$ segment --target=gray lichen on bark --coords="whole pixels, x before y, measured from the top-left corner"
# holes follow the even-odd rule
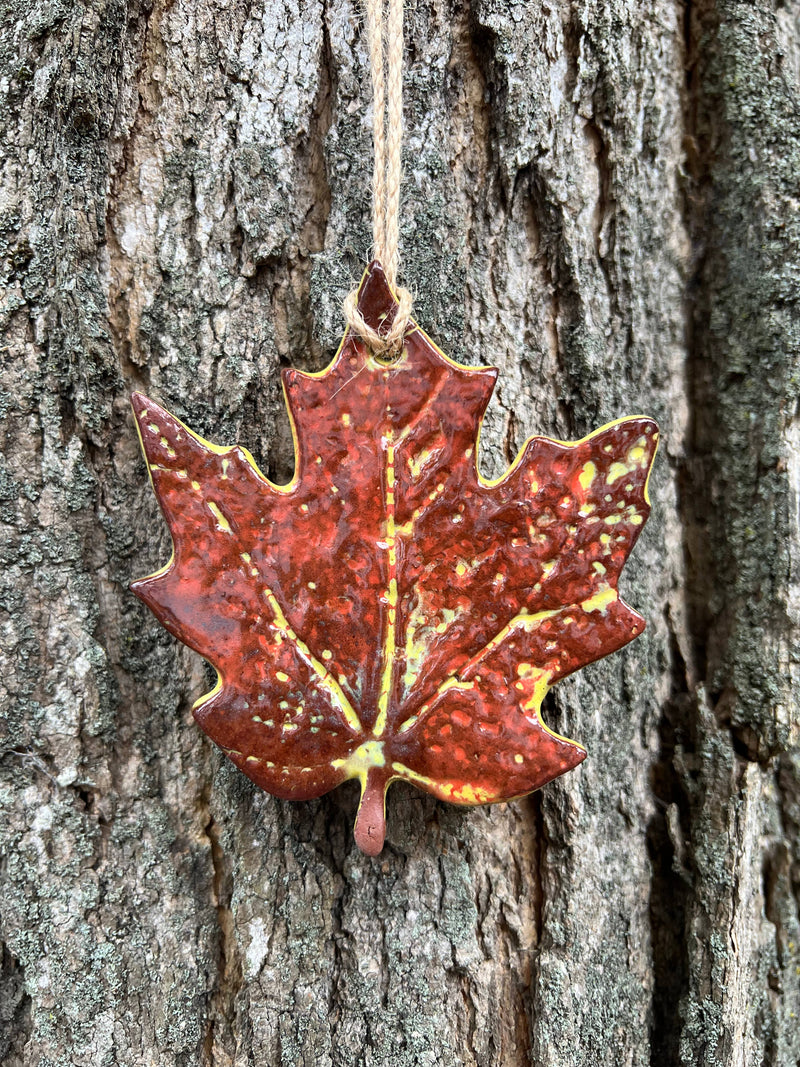
[[[202,737],[189,712],[207,682],[204,664],[165,635],[127,592],[127,582],[166,561],[171,546],[149,490],[126,400],[131,386],[145,389],[214,441],[241,441],[276,478],[291,474],[291,442],[277,375],[282,364],[321,369],[340,340],[341,302],[369,255],[370,108],[362,15],[355,1],[9,0],[2,7],[3,179],[0,385],[2,541],[0,720],[0,1059],[6,1064],[313,1065],[782,1065],[799,1060],[800,763],[797,744],[797,562],[800,435],[797,424],[800,6],[728,0],[513,3],[508,0],[408,2],[403,217],[404,276],[423,327],[455,358],[497,364],[502,374],[482,435],[484,473],[498,475],[531,432],[574,438],[617,415],[642,411],[660,420],[664,441],[652,487],[655,509],[624,578],[624,597],[648,617],[649,631],[625,651],[556,687],[547,721],[588,746],[589,761],[532,799],[465,812],[399,786],[390,797],[388,850],[374,862],[353,848],[354,788],[299,806],[258,794]]]

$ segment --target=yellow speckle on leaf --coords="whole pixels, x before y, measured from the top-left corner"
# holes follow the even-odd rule
[[[629,473],[629,469],[624,463],[616,462],[610,466],[606,479],[606,483],[610,485],[622,477]]]
[[[212,501],[208,501],[208,505],[209,509],[217,520],[217,528],[222,532],[232,535],[233,533],[231,526],[221,511],[216,503]]]
[[[486,803],[492,799],[492,795],[486,790],[478,786],[474,786],[468,783],[458,787],[450,786],[451,799],[459,803],[474,805]]]
[[[424,449],[416,456],[409,456],[407,462],[412,479],[415,481],[419,478],[423,468],[433,454],[432,449]]]
[[[597,472],[595,464],[590,461],[583,466],[578,480],[581,487],[585,492],[590,487],[595,477]]]
[[[472,681],[464,681],[455,676],[448,679],[438,687],[437,693],[441,695],[453,689],[462,690],[472,690],[476,687]]]
[[[609,588],[599,592],[581,603],[583,610],[587,612],[600,611],[604,614],[610,604],[615,602],[618,598],[616,590]]]

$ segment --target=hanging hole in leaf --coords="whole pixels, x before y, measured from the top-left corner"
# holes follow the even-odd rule
[[[398,362],[402,357],[402,352],[395,353],[383,352],[381,353],[373,353],[375,361],[384,366],[391,366]]]

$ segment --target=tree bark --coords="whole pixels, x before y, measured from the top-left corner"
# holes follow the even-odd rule
[[[390,792],[387,848],[375,861],[356,851],[351,833],[358,792],[351,784],[318,801],[293,805],[259,793],[202,735],[189,710],[208,682],[205,664],[166,634],[126,588],[169,558],[170,540],[152,497],[126,398],[139,387],[215,443],[242,442],[277,481],[291,475],[292,440],[278,383],[281,366],[321,370],[342,334],[341,302],[368,258],[371,149],[368,63],[361,10],[355,0],[7,0],[2,9],[4,340],[0,356],[3,671],[0,677],[0,1063],[18,1065],[514,1067],[792,1065],[800,1062],[800,752],[798,745],[798,354],[800,350],[800,2],[796,0],[548,0],[431,0],[407,5],[401,280],[416,293],[415,318],[452,357],[501,369],[481,439],[483,473],[497,476],[532,432],[573,439],[622,414],[649,413],[661,423],[663,445],[652,480],[653,513],[622,580],[625,598],[648,618],[648,632],[622,652],[557,685],[545,708],[546,721],[590,750],[583,766],[524,801],[472,810],[446,806],[406,786]]]

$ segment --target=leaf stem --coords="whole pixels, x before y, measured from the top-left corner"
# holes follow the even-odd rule
[[[386,827],[385,816],[385,799],[388,783],[385,775],[377,768],[372,768],[362,780],[362,794],[355,822],[354,837],[357,845],[366,855],[375,856],[381,852],[384,843]]]

